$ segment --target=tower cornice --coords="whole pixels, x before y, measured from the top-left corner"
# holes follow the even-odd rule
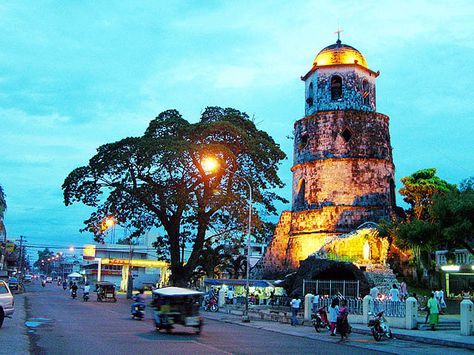
[[[388,164],[393,169],[395,168],[393,162],[387,159],[377,158],[352,157],[342,157],[340,158],[328,158],[306,161],[306,162],[294,165],[290,170],[293,172],[298,169],[305,167],[319,165],[330,164],[336,162],[356,162],[354,161],[372,163],[378,162],[382,162]]]

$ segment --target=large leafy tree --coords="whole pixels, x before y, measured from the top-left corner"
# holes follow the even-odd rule
[[[404,185],[399,191],[402,196],[404,196],[404,201],[410,205],[409,216],[418,220],[427,220],[429,217],[428,210],[434,200],[432,198],[435,193],[441,193],[450,191],[456,187],[452,185],[437,176],[435,167],[418,171],[409,176],[402,178],[401,181]]]
[[[47,248],[44,249],[39,251],[38,252],[38,257],[36,261],[34,262],[33,266],[39,269],[41,272],[46,274],[51,268],[48,264],[47,259],[55,255],[55,253]]]
[[[132,236],[138,236],[153,227],[162,227],[166,233],[155,242],[159,253],[169,259],[172,273],[171,282],[175,284],[185,284],[190,280],[209,234],[215,234],[222,230],[245,232],[249,205],[247,180],[251,187],[253,199],[253,227],[255,231],[264,225],[259,215],[276,214],[275,201],[283,199],[270,189],[284,186],[277,174],[278,165],[286,156],[270,136],[257,128],[255,124],[246,114],[232,108],[208,107],[203,112],[198,123],[190,123],[175,110],[164,111],[156,119],[152,120],[143,136],[128,138],[99,147],[87,166],[80,167],[71,172],[63,184],[64,199],[66,206],[78,201],[96,209],[85,222],[85,229],[93,233],[97,241],[102,241],[104,232],[100,225],[108,215],[113,214],[117,222],[133,230]],[[210,155],[218,160],[220,168],[210,173],[204,170],[200,162]],[[192,248],[188,259],[184,261],[183,245]]]

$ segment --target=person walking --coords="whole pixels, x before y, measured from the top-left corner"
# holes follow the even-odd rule
[[[439,305],[439,309],[441,313],[442,312],[446,309],[446,303],[444,297],[444,292],[442,287],[435,293],[435,297]]]
[[[335,336],[336,334],[336,329],[337,319],[339,311],[339,300],[338,298],[334,298],[329,308],[329,312],[330,332],[330,336]]]
[[[347,336],[349,328],[348,317],[349,310],[347,306],[347,300],[343,299],[341,302],[341,307],[340,305],[339,310],[337,318],[337,327],[336,325],[337,331],[341,337],[341,341],[347,340]]]
[[[295,295],[291,302],[291,308],[292,312],[291,325],[294,326],[298,325],[299,323],[297,316],[300,307],[301,301],[298,296],[299,295]]]
[[[435,299],[435,295],[436,294],[432,293],[429,300],[428,301],[427,306],[429,313],[429,323],[431,327],[432,328],[430,329],[434,331],[436,326],[439,322],[439,304],[437,300]]]

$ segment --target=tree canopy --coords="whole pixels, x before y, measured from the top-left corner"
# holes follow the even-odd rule
[[[41,272],[46,273],[50,267],[49,267],[47,262],[42,262],[42,260],[46,260],[51,257],[55,255],[55,253],[47,248],[44,249],[39,251],[38,252],[38,259],[34,262],[33,266],[39,269]]]
[[[253,231],[263,228],[262,215],[276,214],[275,201],[286,201],[271,190],[284,186],[277,174],[279,164],[285,157],[279,146],[266,132],[259,130],[246,114],[231,108],[207,107],[197,123],[189,123],[177,110],[166,110],[151,121],[144,134],[139,137],[131,137],[99,147],[87,165],[73,170],[62,184],[65,205],[81,202],[96,209],[85,222],[85,230],[92,232],[97,241],[103,241],[104,231],[100,226],[106,216],[113,215],[117,222],[132,230],[132,236],[138,236],[153,227],[162,227],[166,233],[155,241],[159,253],[170,260],[172,274],[171,281],[176,284],[186,283],[191,277],[209,233],[219,234],[223,231],[245,231],[247,222],[249,183],[252,189],[253,209]],[[206,172],[201,165],[201,161],[210,155],[219,162],[220,168],[213,172]],[[191,246],[191,253],[185,261],[181,252],[183,245]]]
[[[411,207],[409,211],[411,216],[419,220],[426,220],[428,217],[428,210],[432,203],[432,198],[435,193],[450,191],[456,187],[436,176],[436,168],[430,168],[417,171],[409,176],[402,178],[401,181],[404,185],[399,191],[402,196],[404,196],[404,201],[408,203]]]

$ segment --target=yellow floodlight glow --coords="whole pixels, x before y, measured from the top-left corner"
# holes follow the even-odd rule
[[[212,157],[204,157],[201,161],[201,165],[204,171],[209,173],[215,171],[219,166],[218,160]]]
[[[460,270],[460,266],[458,265],[444,265],[442,267],[441,265],[441,269],[444,271],[453,272],[458,272]]]
[[[115,219],[114,221],[113,217],[107,217],[105,221],[105,223],[107,227],[108,228],[112,227],[115,223]]]

